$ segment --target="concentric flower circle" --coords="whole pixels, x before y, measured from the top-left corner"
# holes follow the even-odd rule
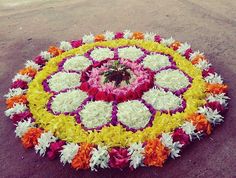
[[[85,35],[82,39],[69,42],[61,41],[60,48],[53,46],[36,57],[34,61],[27,61],[24,69],[20,70],[14,78],[9,92],[6,96],[7,109],[5,113],[16,125],[16,135],[21,138],[22,143],[25,148],[33,147],[42,157],[46,154],[51,160],[60,154],[60,160],[63,164],[71,163],[72,167],[77,169],[118,168],[130,167],[135,168],[142,165],[153,166],[162,166],[168,156],[173,158],[178,157],[181,149],[203,133],[210,134],[213,126],[223,121],[223,112],[227,105],[228,98],[226,94],[228,87],[224,84],[221,76],[217,74],[203,54],[198,51],[193,52],[189,44],[177,41],[172,38],[166,39],[152,33],[131,32],[127,31],[114,33],[108,31],[103,34],[95,35]]]

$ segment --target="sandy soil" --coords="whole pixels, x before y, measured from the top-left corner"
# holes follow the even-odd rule
[[[236,110],[232,107],[236,106],[235,88],[236,84],[236,62],[235,57],[236,33],[236,1],[230,0],[197,0],[174,0],[170,1],[140,0],[115,0],[111,1],[103,0],[92,0],[88,1],[84,0],[55,1],[45,0],[23,0],[19,1],[11,0],[0,0],[0,89],[1,95],[6,93],[13,77],[17,70],[23,67],[24,61],[38,54],[41,50],[45,50],[49,45],[56,44],[62,40],[68,40],[77,39],[89,32],[95,33],[100,33],[106,30],[117,31],[121,31],[125,29],[130,29],[134,31],[143,31],[158,32],[165,37],[170,37],[172,34],[176,39],[189,42],[195,50],[204,51],[216,69],[223,77],[229,85],[230,89],[229,95],[232,99],[230,105],[224,124],[216,128],[211,136],[189,146],[182,154],[181,158],[174,160],[168,160],[163,168],[141,168],[133,172],[127,171],[120,172],[119,170],[107,170],[96,173],[91,173],[88,171],[75,171],[68,166],[63,167],[58,160],[50,161],[46,158],[42,158],[35,154],[33,150],[24,150],[21,145],[19,139],[15,139],[14,128],[12,124],[3,114],[5,107],[3,98],[0,98],[0,108],[1,112],[0,129],[0,177],[5,178],[30,178],[89,177],[113,178],[120,177],[165,177],[169,178],[186,177],[231,178],[236,177],[236,155],[235,151],[236,143]]]

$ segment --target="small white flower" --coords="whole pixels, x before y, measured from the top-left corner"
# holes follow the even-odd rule
[[[38,139],[38,143],[39,144],[35,145],[36,154],[37,153],[39,152],[40,156],[44,156],[46,152],[46,150],[50,145],[50,143],[54,142],[58,139],[50,132],[44,132],[46,133],[42,133],[40,137]]]
[[[166,69],[168,70],[163,70],[155,74],[155,83],[159,86],[166,88],[167,88],[171,91],[176,91],[183,88],[187,87],[190,83],[188,78],[184,74],[182,71],[173,69]]]
[[[63,51],[67,51],[73,48],[72,47],[72,46],[70,42],[69,42],[64,41],[60,42],[60,49],[65,50]]]
[[[186,134],[189,135],[191,141],[194,137],[198,137],[199,133],[197,132],[196,131],[196,127],[190,122],[185,122],[181,127]]]
[[[18,104],[14,104],[13,107],[5,111],[5,115],[9,117],[10,116],[11,118],[14,114],[18,114],[25,111],[26,109],[27,111],[27,106],[26,105],[21,103],[16,103]]]
[[[74,143],[69,143],[67,144],[62,146],[63,149],[59,152],[61,152],[60,157],[60,162],[61,162],[65,165],[67,163],[71,163],[73,159],[77,153],[79,149],[79,145],[78,145]]]
[[[128,153],[130,157],[130,166],[132,166],[135,170],[138,166],[142,165],[141,166],[143,165],[144,153],[144,148],[142,144],[143,143],[138,142],[140,143],[135,143],[131,144],[129,148],[128,149]]]
[[[83,43],[90,43],[94,42],[94,40],[95,38],[93,34],[88,34],[90,35],[84,35],[82,39]]]
[[[137,100],[131,100],[121,103],[119,103],[117,107],[118,107],[117,119],[123,124],[131,128],[133,128],[138,129],[143,128],[147,125],[150,120],[150,118],[152,115],[148,109],[144,104]]]
[[[151,54],[149,55],[148,55],[144,58],[142,64],[145,66],[143,67],[150,68],[152,70],[158,70],[164,67],[172,65],[171,64],[171,62],[170,62],[168,57],[164,55],[158,54]]]
[[[195,57],[199,55],[204,56],[204,53],[201,53],[200,51],[196,51],[192,53],[191,52],[190,57],[191,62]]]
[[[80,85],[80,74],[76,73],[60,72],[58,72],[54,74],[47,80],[49,86],[51,90],[58,92],[64,89],[70,88],[70,89]]]
[[[217,83],[222,84],[223,82],[222,77],[216,73],[212,74],[211,72],[206,78],[205,76],[205,81],[208,83],[213,83],[211,84]]]
[[[92,64],[91,60],[89,60],[89,59],[85,57],[80,55],[75,55],[77,56],[74,56],[66,60],[63,66],[64,70],[68,71],[71,70],[76,71],[80,71],[85,69],[90,65]]]
[[[92,50],[90,55],[94,60],[99,61],[109,58],[113,58],[114,56],[114,51],[110,50],[112,49],[106,48],[95,48],[93,51]]]
[[[180,47],[178,48],[177,52],[178,52],[183,55],[185,54],[186,50],[187,50],[191,47],[188,43],[184,42],[186,43],[182,43]]]
[[[92,155],[90,161],[90,167],[92,171],[97,171],[96,167],[97,168],[99,167],[105,169],[103,168],[107,168],[110,166],[108,165],[109,159],[110,157],[106,146],[102,146],[98,145],[98,148],[93,148],[91,154]]]
[[[151,33],[147,32],[144,34],[144,39],[146,40],[155,41],[155,35],[157,34],[150,32]]]
[[[140,49],[135,46],[130,46],[128,47],[122,48],[118,48],[118,54],[120,58],[129,59],[133,61],[137,60],[139,58],[144,55],[144,52]]]
[[[162,144],[166,146],[164,147],[167,147],[170,151],[171,158],[179,157],[180,156],[179,153],[181,151],[180,149],[182,146],[183,145],[178,142],[173,142],[173,140],[172,136],[168,133],[163,133],[160,140],[161,140]]]
[[[112,108],[112,104],[107,102],[101,101],[93,101],[95,102],[90,102],[84,106],[84,108],[79,112],[82,124],[87,128],[95,128],[108,123],[111,119]]]
[[[227,106],[228,102],[227,104],[227,100],[231,99],[227,96],[226,95],[225,93],[220,93],[222,94],[216,94],[218,95],[211,94],[207,97],[207,101],[212,102],[216,102],[214,101],[218,102],[224,106]]]
[[[18,80],[20,80],[24,81],[28,83],[32,80],[32,77],[28,76],[29,75],[24,75],[17,73],[13,79],[11,80],[14,82]]]
[[[9,92],[8,93],[4,95],[4,97],[9,98],[13,97],[14,96],[21,95],[26,93],[26,90],[24,90],[20,88],[12,88],[14,89],[9,89]]]
[[[37,70],[37,72],[40,68],[40,65],[36,64],[35,62],[31,60],[27,60],[25,64],[26,69],[28,67],[30,67]]]
[[[67,92],[63,92],[56,95],[55,96],[52,101],[51,104],[51,108],[53,112],[58,113],[62,113],[75,111],[81,104],[87,96],[86,92],[84,92],[81,90],[68,90]]]
[[[124,38],[126,39],[130,39],[132,37],[133,33],[129,30],[125,30],[124,33]]]
[[[202,70],[208,69],[211,65],[210,63],[209,63],[205,60],[201,60],[196,64],[194,65]]]
[[[33,127],[33,123],[29,120],[31,119],[27,120],[21,121],[16,124],[16,128],[15,130],[16,136],[20,138],[26,133],[28,129]]]
[[[47,51],[41,51],[40,56],[45,60],[49,60],[51,58],[51,54]]]
[[[105,40],[110,40],[114,39],[115,35],[113,32],[107,31],[106,31],[104,35],[105,36]]]
[[[209,122],[214,124],[214,125],[223,121],[223,117],[219,114],[219,111],[215,110],[210,109],[212,108],[207,107],[203,106],[205,107],[199,107],[197,112],[206,116],[206,118]]]
[[[169,46],[176,41],[171,37],[167,39],[162,38],[162,39],[160,43],[166,45],[164,46]]]

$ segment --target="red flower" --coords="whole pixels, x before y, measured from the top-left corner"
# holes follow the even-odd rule
[[[105,92],[99,91],[98,91],[95,97],[95,100],[100,100],[107,101],[107,96]]]
[[[186,145],[190,143],[190,139],[189,135],[186,134],[181,128],[177,128],[172,135],[173,141],[175,142],[179,141],[181,144]]]
[[[206,106],[214,110],[218,110],[220,112],[224,111],[224,108],[219,102],[215,101],[214,102],[210,102],[206,104]]]
[[[30,117],[32,117],[32,115],[30,111],[26,111],[21,113],[15,114],[11,117],[11,120],[14,122],[12,123],[16,123],[22,120],[26,119]]]
[[[160,35],[156,35],[154,38],[156,43],[157,42],[160,43],[161,39]]]
[[[36,58],[35,56],[34,62],[40,65],[45,65],[45,61],[42,56],[37,56]]]
[[[115,35],[115,39],[118,39],[123,38],[124,34],[121,32],[117,32]]]
[[[204,70],[203,69],[202,75],[205,77],[212,73],[214,73],[214,68],[210,67],[208,69]]]
[[[116,100],[115,99],[115,98],[113,94],[109,93],[108,95],[107,93],[107,100],[108,102]]]
[[[190,48],[186,50],[184,56],[188,59],[189,59],[192,52],[192,49]]]
[[[79,88],[84,91],[88,91],[90,86],[89,85],[87,82],[83,82]]]
[[[73,48],[76,48],[82,45],[82,40],[74,40],[70,42],[72,43],[71,44]]]
[[[113,148],[109,153],[110,158],[109,163],[110,167],[113,168],[119,168],[121,169],[129,166],[129,161],[130,155],[129,157],[127,149],[123,148]]]
[[[11,88],[16,88],[27,89],[28,87],[28,83],[26,81],[20,80],[16,80],[16,81],[12,83]]]
[[[125,95],[123,94],[118,94],[120,95],[116,96],[116,99],[118,103],[123,102],[127,100]]]
[[[89,94],[90,95],[95,96],[97,94],[98,90],[97,88],[90,88],[88,92]]]
[[[59,154],[59,151],[62,150],[62,146],[66,143],[65,142],[60,140],[61,141],[54,142],[50,144],[50,147],[48,152],[47,153],[48,158],[51,160],[55,159]]]

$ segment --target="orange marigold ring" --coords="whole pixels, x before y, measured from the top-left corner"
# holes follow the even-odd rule
[[[131,32],[127,29],[123,32],[107,32],[95,36],[91,34],[84,35],[82,39],[69,42],[62,41],[59,47],[50,46],[48,51],[43,51],[33,60],[26,61],[24,69],[20,70],[14,78],[9,92],[5,95],[7,108],[5,113],[13,122],[16,126],[15,135],[20,138],[24,148],[33,148],[42,156],[47,155],[50,160],[60,156],[60,161],[64,164],[69,163],[74,169],[87,169],[96,170],[100,168],[116,168],[123,169],[128,167],[134,169],[140,166],[162,166],[168,157],[174,158],[180,156],[181,149],[197,138],[199,139],[202,135],[211,133],[214,126],[223,121],[223,115],[227,107],[228,98],[227,94],[228,86],[224,84],[221,76],[215,72],[212,66],[203,54],[198,51],[193,52],[189,44],[180,42],[170,38],[165,39],[154,33]]]

